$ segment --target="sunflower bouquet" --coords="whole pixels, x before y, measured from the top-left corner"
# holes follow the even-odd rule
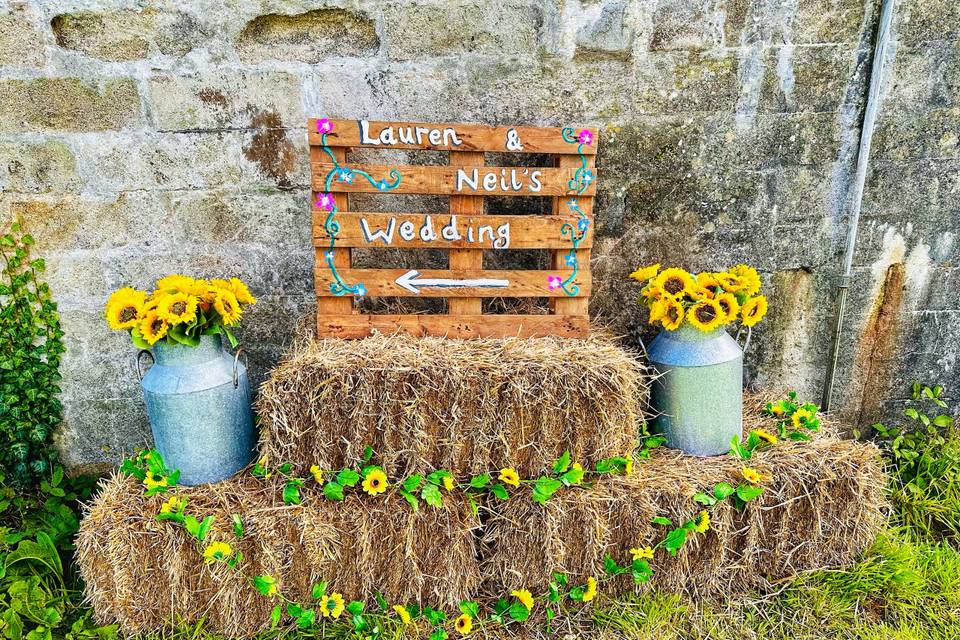
[[[152,294],[129,287],[120,288],[111,295],[105,307],[105,316],[112,330],[128,330],[133,344],[139,348],[149,348],[164,339],[169,344],[197,346],[204,335],[224,335],[234,349],[239,342],[229,328],[239,324],[245,306],[257,302],[246,285],[238,278],[205,280],[179,275],[170,275],[157,281]]]
[[[640,302],[648,306],[650,310],[649,321],[671,331],[678,329],[685,322],[703,332],[710,332],[720,327],[737,322],[748,328],[758,323],[766,315],[767,303],[765,296],[759,295],[761,280],[757,271],[752,267],[741,264],[722,272],[702,272],[694,275],[680,268],[661,269],[659,263],[633,271],[629,276],[645,285],[640,293]]]

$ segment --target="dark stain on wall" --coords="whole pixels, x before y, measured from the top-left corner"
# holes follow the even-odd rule
[[[295,167],[296,156],[294,147],[286,137],[279,114],[274,111],[254,111],[250,126],[254,131],[250,139],[244,146],[243,151],[246,158],[258,165],[263,173],[274,179],[280,188],[289,189],[294,187],[290,177]]]

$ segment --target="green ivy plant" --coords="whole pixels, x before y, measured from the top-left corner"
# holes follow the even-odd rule
[[[44,259],[31,257],[32,236],[22,232],[20,223],[13,223],[9,232],[0,237],[0,256],[2,260],[0,274],[0,466],[11,483],[21,486],[33,483],[50,474],[55,458],[55,450],[49,445],[54,431],[61,419],[62,406],[58,399],[60,375],[59,365],[64,346],[57,307],[51,296],[49,286],[39,278],[45,268]]]

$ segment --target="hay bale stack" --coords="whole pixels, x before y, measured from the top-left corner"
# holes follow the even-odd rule
[[[772,477],[763,495],[739,514],[728,499],[711,510],[711,529],[704,535],[697,535],[673,558],[661,549],[653,562],[654,578],[647,587],[696,597],[721,596],[769,587],[770,583],[807,569],[849,565],[872,543],[885,518],[884,476],[877,449],[872,445],[820,436],[810,443],[784,443],[754,456],[749,465]],[[636,465],[634,476],[606,478],[587,490],[562,492],[543,507],[524,500],[511,500],[498,509],[485,528],[483,573],[489,587],[545,589],[553,571],[562,570],[582,581],[589,575],[602,575],[603,557],[609,553],[621,564],[630,564],[629,548],[658,543],[669,529],[650,523],[654,516],[665,516],[680,524],[694,517],[701,508],[692,498],[697,491],[709,491],[716,482],[742,483],[740,470],[745,463],[731,457],[695,458],[668,450],[657,450],[651,460]],[[622,593],[637,589],[628,575],[616,578],[612,590]]]
[[[588,340],[536,339],[456,340],[381,335],[357,341],[321,340],[297,348],[275,371],[261,389],[258,410],[262,419],[261,452],[274,463],[291,462],[301,471],[316,463],[322,468],[338,468],[360,457],[365,446],[372,445],[390,478],[442,468],[466,475],[512,465],[527,477],[541,472],[567,448],[578,461],[588,464],[633,450],[648,397],[649,376],[645,368],[608,338],[596,337]]]
[[[448,498],[445,509],[423,509],[414,514],[399,496],[365,499],[355,495],[340,503],[331,503],[316,495],[305,495],[303,505],[284,505],[281,499],[282,483],[240,476],[223,483],[179,490],[189,499],[188,514],[216,516],[210,539],[228,541],[245,555],[243,575],[223,564],[205,565],[197,547],[178,524],[154,520],[164,497],[144,498],[139,483],[117,474],[105,482],[88,508],[77,539],[77,561],[87,586],[86,593],[100,623],[118,623],[125,634],[153,633],[175,624],[204,622],[208,630],[229,637],[248,637],[269,626],[271,608],[277,603],[260,595],[242,576],[269,574],[278,578],[285,596],[309,602],[311,585],[323,580],[346,597],[374,601],[377,591],[392,602],[440,605],[455,608],[459,600],[474,595],[480,582],[472,530],[479,525],[468,505]],[[242,540],[235,541],[231,520],[232,513],[241,514],[246,530]]]

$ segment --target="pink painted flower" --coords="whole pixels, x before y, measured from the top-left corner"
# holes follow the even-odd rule
[[[317,120],[317,127],[318,133],[323,134],[329,133],[333,130],[333,126],[330,120],[326,118],[322,118]]]
[[[578,137],[579,142],[584,145],[592,145],[593,135],[588,129],[584,129],[579,132]]]
[[[562,283],[562,279],[558,276],[553,275],[548,277],[548,286],[550,290],[556,290],[561,288]]]
[[[332,211],[335,205],[334,197],[329,193],[320,193],[316,202],[316,206],[319,208],[322,208],[329,212]]]

